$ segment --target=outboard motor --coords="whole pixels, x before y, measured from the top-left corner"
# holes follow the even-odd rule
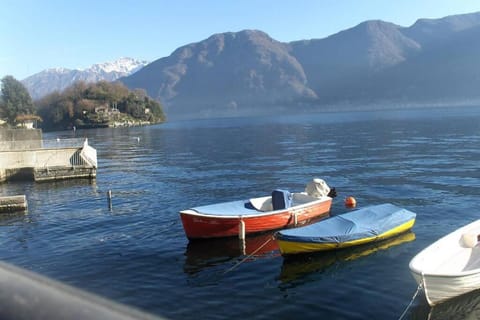
[[[327,184],[323,179],[315,178],[310,182],[308,183],[305,189],[305,192],[310,196],[317,197],[315,198],[320,198],[326,196],[335,197],[336,193],[335,188],[330,189],[330,188]]]

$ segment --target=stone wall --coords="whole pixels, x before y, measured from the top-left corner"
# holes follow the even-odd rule
[[[87,142],[81,143],[77,146],[66,147],[61,145],[61,141],[57,141],[53,146],[47,147],[43,146],[42,131],[37,129],[0,129],[0,182],[15,180],[26,180],[43,181],[78,178],[89,178],[91,179],[96,177],[96,150],[88,146]],[[80,152],[87,150],[84,148],[89,148],[94,151],[93,156],[94,162],[89,162],[85,160],[85,156]],[[66,141],[67,143],[75,145],[76,141]],[[44,145],[50,145],[46,141]]]
[[[19,150],[34,149],[42,147],[42,131],[39,129],[10,129],[0,128],[0,151]]]
[[[83,160],[80,155],[81,148],[62,148],[60,149],[47,149],[8,151],[0,152],[0,182],[11,180],[30,180],[41,181],[88,177],[93,179],[96,175],[96,168]]]

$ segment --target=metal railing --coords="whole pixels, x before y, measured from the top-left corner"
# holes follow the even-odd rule
[[[88,164],[83,158],[81,155],[81,150],[79,150],[75,152],[69,160],[70,160],[70,164],[73,166],[81,166],[88,165]]]
[[[59,139],[46,140],[42,140],[43,142],[43,148],[55,149],[58,148],[79,148],[83,146],[85,139],[86,138],[71,138],[63,139],[57,138]]]

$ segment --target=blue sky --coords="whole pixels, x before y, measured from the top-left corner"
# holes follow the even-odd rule
[[[356,25],[366,20],[378,19],[409,27],[419,18],[439,18],[451,15],[480,11],[480,1],[474,0],[293,0],[181,0],[174,1],[154,0],[0,0],[0,77],[11,75],[20,80],[48,68],[63,67],[72,69],[89,67],[93,64],[116,60],[121,57],[129,57],[151,61],[170,55],[178,47],[205,39],[216,33],[254,29],[262,30],[277,40],[286,42],[303,39],[322,38]]]

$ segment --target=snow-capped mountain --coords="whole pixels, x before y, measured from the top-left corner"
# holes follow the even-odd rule
[[[141,61],[130,58],[125,57],[112,62],[108,62],[100,64],[96,64],[85,70],[86,71],[88,70],[100,73],[104,72],[105,73],[118,73],[131,74],[137,71],[147,64],[147,61]]]
[[[21,81],[29,92],[33,100],[39,99],[46,95],[55,91],[61,91],[74,83],[78,81],[91,82],[97,82],[102,80],[109,81],[113,81],[121,77],[131,75],[149,63],[146,61],[142,61],[131,58],[121,58],[115,61],[92,65],[91,67],[82,70],[78,69],[54,68],[45,70],[28,77]]]

